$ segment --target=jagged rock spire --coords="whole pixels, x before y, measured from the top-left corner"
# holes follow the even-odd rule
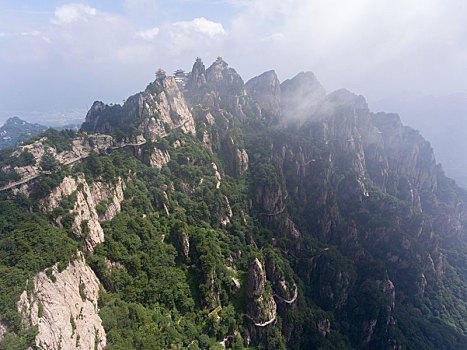
[[[205,84],[206,84],[206,70],[204,65],[200,57],[197,57],[192,69],[191,73],[186,85],[186,88],[190,90],[194,89],[198,89]]]

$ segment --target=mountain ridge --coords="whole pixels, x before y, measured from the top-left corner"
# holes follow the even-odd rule
[[[99,314],[104,332],[95,333],[97,347],[117,348],[123,344],[137,349],[151,343],[154,349],[175,345],[193,348],[212,348],[218,341],[231,348],[302,349],[316,347],[354,349],[460,348],[467,344],[465,319],[467,282],[465,265],[467,228],[467,194],[446,177],[435,161],[431,147],[416,131],[402,125],[397,114],[371,113],[364,98],[343,89],[327,94],[312,73],[303,73],[280,84],[272,70],[246,82],[220,57],[208,69],[197,59],[184,88],[171,77],[162,77],[149,84],[146,90],[129,98],[123,106],[94,102],[80,133],[50,133],[3,157],[4,183],[14,185],[2,191],[2,205],[16,205],[11,201],[21,197],[27,209],[45,217],[62,242],[82,250],[102,289],[99,298]],[[50,339],[40,316],[34,342],[58,348],[61,337]],[[9,339],[29,329],[2,317]],[[32,172],[38,176],[16,187],[10,178]],[[24,266],[23,273],[30,277],[52,265],[44,261],[41,268]],[[49,324],[50,328],[69,338],[70,325]],[[43,299],[30,299],[35,311],[39,300],[45,313],[50,307]],[[14,305],[8,304],[0,312],[14,315]],[[79,344],[80,329],[72,329],[71,337]],[[49,157],[56,154],[71,161],[53,162]],[[66,255],[59,257],[64,264],[77,258]],[[159,331],[147,331],[145,323],[158,327]],[[2,260],[6,272],[16,267]],[[88,312],[81,316],[95,320],[96,315]],[[79,317],[76,310],[69,310],[70,317]],[[180,318],[176,326],[167,321]]]

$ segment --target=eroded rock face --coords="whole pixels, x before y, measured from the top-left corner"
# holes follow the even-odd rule
[[[227,157],[226,168],[232,172],[237,176],[240,176],[247,172],[249,165],[249,158],[248,154],[245,149],[241,147],[234,141],[232,137],[228,136],[223,143],[225,151]]]
[[[212,142],[209,132],[205,130],[203,133],[202,137],[202,141],[203,145],[204,146],[210,150],[212,153],[213,151],[212,146]]]
[[[281,109],[280,104],[281,94],[280,83],[274,70],[271,70],[249,80],[245,85],[245,87],[249,95],[253,97],[260,106],[262,110],[262,114],[263,118],[266,118],[272,122],[278,122],[280,117]]]
[[[7,330],[7,326],[1,322],[0,323],[0,341],[2,341]]]
[[[76,179],[72,177],[65,177],[61,184],[55,188],[52,192],[46,199],[42,201],[42,206],[45,211],[51,211],[55,208],[59,207],[62,200],[76,191],[76,201],[71,212],[75,215],[72,227],[74,235],[79,239],[83,238],[83,248],[85,252],[93,252],[96,244],[104,241],[104,233],[99,221],[102,220],[111,220],[121,209],[120,205],[124,198],[123,190],[127,187],[120,177],[116,185],[105,184],[101,182],[95,182],[90,186],[83,177],[79,177]],[[105,211],[99,215],[97,208],[98,204],[104,205],[105,202]],[[57,218],[57,224],[61,225],[62,216]]]
[[[216,189],[219,189],[221,185],[221,180],[222,178],[218,170],[218,168],[216,164],[215,163],[211,163],[211,165],[214,170],[215,176],[217,181],[216,185]]]
[[[160,169],[162,168],[162,166],[170,161],[170,154],[166,151],[161,150],[156,148],[151,155],[149,162],[151,167],[154,167]]]
[[[330,319],[322,319],[317,322],[318,331],[322,336],[326,337],[330,332],[330,328],[331,324],[329,320]]]
[[[377,324],[377,320],[375,319],[371,320],[367,320],[363,321],[363,326],[364,342],[365,344],[369,344],[370,342],[376,326]]]
[[[260,297],[263,292],[266,279],[266,274],[264,270],[260,261],[256,258],[249,268],[248,273],[246,288],[247,293],[248,297],[252,298],[256,298]]]
[[[218,96],[211,94],[213,98],[217,98],[218,101],[213,101],[213,105],[218,105],[223,109],[229,110],[234,115],[242,121],[246,121],[248,112],[245,108],[247,106],[256,112],[256,115],[260,114],[259,106],[251,102],[247,94],[243,80],[235,70],[229,67],[227,63],[221,59],[217,59],[206,71],[206,82],[214,85]]]
[[[103,349],[106,345],[106,335],[99,316],[97,302],[99,290],[99,282],[93,271],[85,264],[83,256],[79,255],[77,260],[71,262],[67,268],[60,273],[56,265],[51,268],[53,278],[55,278],[55,282],[48,278],[45,272],[41,272],[33,277],[29,283],[34,283],[34,287],[30,295],[24,290],[18,303],[18,308],[22,315],[24,323],[28,326],[38,326],[38,334],[36,338],[36,347],[43,349],[72,349],[76,348],[85,349]]]
[[[189,248],[190,250],[189,238],[187,234],[186,234],[184,235],[183,236],[182,243],[183,255],[186,260],[189,256]]]
[[[217,278],[215,269],[212,269],[205,277],[205,281],[208,288],[208,297],[205,299],[210,301],[205,306],[211,310],[217,308],[220,304],[219,290],[216,286],[216,278]]]
[[[248,162],[249,160],[248,155],[245,149],[237,149],[236,152],[235,162],[236,168],[236,173],[241,176],[242,175],[248,170]]]
[[[189,90],[195,90],[199,89],[206,84],[206,78],[205,74],[206,72],[205,67],[201,59],[197,59],[193,66],[191,74],[188,81],[186,85],[186,89]]]
[[[122,147],[127,143],[123,142],[117,143],[112,136],[99,134],[91,135],[83,134],[72,140],[71,149],[59,152],[53,147],[46,143],[47,138],[45,137],[31,144],[19,147],[12,155],[18,156],[25,151],[29,152],[34,158],[34,165],[30,165],[18,167],[14,167],[14,171],[20,175],[21,179],[17,182],[11,183],[3,188],[4,189],[24,183],[37,177],[42,174],[41,162],[44,156],[47,154],[54,158],[61,164],[68,165],[72,165],[84,158],[88,157],[91,151],[97,151],[111,147]],[[144,140],[138,139],[137,142],[144,143]],[[27,193],[27,188],[23,192]]]
[[[166,130],[166,125],[171,129],[179,128],[185,132],[195,134],[195,126],[193,117],[187,106],[183,95],[173,77],[167,77],[160,81],[153,82],[163,90],[157,94],[148,90],[138,95],[137,108],[134,110],[135,118],[142,118],[142,121],[138,128],[143,134],[148,135],[154,141],[159,137],[166,136],[170,130]]]
[[[385,280],[378,280],[377,279],[376,284],[379,289],[387,299],[388,311],[388,312],[392,312],[394,310],[395,304],[395,289],[394,285],[391,280],[387,279]]]
[[[422,273],[419,281],[417,281],[418,293],[419,296],[422,297],[424,296],[425,288],[427,285],[427,281],[425,275]]]
[[[436,192],[437,188],[436,164],[433,152],[429,143],[416,131],[408,127],[403,126],[398,115],[394,114],[378,113],[373,116],[373,121],[380,131],[384,142],[384,150],[390,170],[401,176],[407,177],[411,184],[421,192]]]
[[[185,99],[174,78],[169,76],[162,79],[159,79],[150,84],[146,90],[131,97],[125,102],[123,106],[117,105],[111,106],[105,105],[101,102],[95,102],[87,114],[85,122],[82,127],[86,131],[105,133],[111,133],[121,129],[125,130],[133,124],[144,135],[154,141],[159,137],[165,137],[170,131],[170,129],[180,129],[187,133],[195,133],[195,126],[192,115],[185,102]]]
[[[255,195],[255,204],[259,206],[265,212],[261,214],[268,218],[272,218],[282,213],[284,209],[283,199],[284,197],[281,186],[276,186],[276,188],[271,188],[274,186],[268,186],[264,185],[256,188]]]
[[[266,273],[260,261],[256,258],[249,267],[246,285],[246,292],[249,299],[247,307],[248,313],[248,317],[258,325],[266,325],[275,320],[277,306],[272,295],[271,290],[265,291]]]

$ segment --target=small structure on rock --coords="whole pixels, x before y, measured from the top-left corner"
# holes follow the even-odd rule
[[[166,77],[166,71],[161,68],[160,68],[156,71],[155,76],[156,74],[156,79],[161,79]]]
[[[188,76],[183,69],[177,69],[174,73],[174,77],[176,82],[179,86],[180,87],[184,87],[187,81]]]

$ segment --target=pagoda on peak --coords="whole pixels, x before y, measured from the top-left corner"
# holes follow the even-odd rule
[[[176,82],[180,87],[184,87],[186,83],[188,76],[183,69],[177,69],[174,73],[174,77]]]
[[[180,77],[185,77],[185,75],[186,75],[184,70],[182,69],[178,69],[174,72],[174,76],[175,78]]]
[[[160,68],[156,71],[155,76],[156,74],[156,79],[161,79],[166,77],[166,71],[161,68]]]

